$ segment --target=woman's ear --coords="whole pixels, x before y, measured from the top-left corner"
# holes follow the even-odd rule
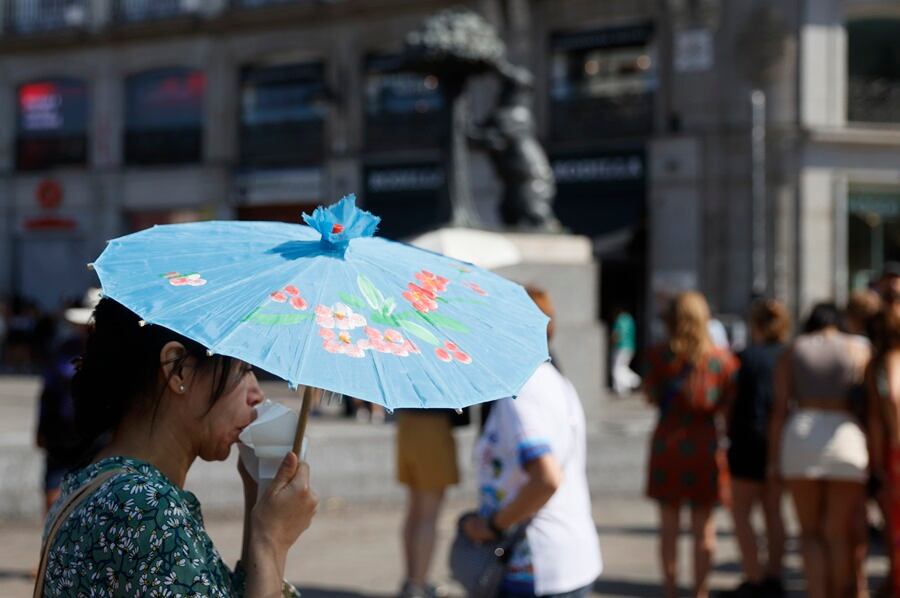
[[[169,390],[176,394],[185,394],[187,391],[184,373],[184,363],[187,356],[187,352],[181,343],[174,341],[170,341],[163,346],[160,352],[160,369],[163,380]]]

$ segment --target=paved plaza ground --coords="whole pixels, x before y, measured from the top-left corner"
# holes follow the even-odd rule
[[[318,477],[324,490],[322,506],[313,524],[289,555],[287,575],[309,597],[391,596],[397,590],[402,574],[400,535],[403,494],[393,483],[391,453],[392,426],[363,424],[323,416],[311,424],[310,435],[319,452],[311,451],[313,487]],[[655,505],[642,497],[643,468],[647,438],[655,415],[636,397],[618,399],[606,396],[585,400],[589,431],[589,475],[592,489],[594,520],[601,537],[605,571],[593,589],[596,596],[659,596],[656,535],[657,523]],[[25,485],[28,495],[38,502],[39,459],[30,447],[34,417],[36,382],[31,379],[0,379],[0,501],[23,500],[17,488]],[[37,516],[24,514],[14,517],[8,514],[28,511],[0,504],[0,512],[8,513],[0,523],[0,598],[31,595],[32,580],[27,575],[37,562],[40,524]],[[214,495],[239,490],[232,484],[233,463],[207,466],[192,488],[209,508],[207,528],[227,562],[236,560],[240,544],[240,516]],[[451,494],[440,524],[441,540],[434,564],[434,579],[453,595],[461,594],[449,580],[445,555],[454,530],[457,515],[474,504],[471,480]],[[718,512],[718,543],[712,585],[719,590],[733,586],[740,578],[736,546],[726,512]],[[360,442],[379,460],[366,468],[377,482],[343,483],[335,478],[360,474],[342,473],[362,458]],[[802,595],[795,533],[791,534],[787,563],[791,595]],[[683,534],[680,567],[681,583],[687,586],[690,569],[690,544]],[[867,563],[873,583],[879,582],[887,562],[876,550]],[[474,430],[460,431],[460,460],[467,461]],[[792,533],[796,531],[790,507],[786,503]],[[270,388],[268,394],[277,396],[279,387]]]

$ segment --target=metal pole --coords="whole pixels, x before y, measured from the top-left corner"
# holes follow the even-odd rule
[[[751,134],[752,144],[752,226],[751,230],[752,260],[752,292],[760,297],[768,292],[767,253],[767,212],[766,163],[766,94],[761,90],[755,89],[751,92],[752,122]]]

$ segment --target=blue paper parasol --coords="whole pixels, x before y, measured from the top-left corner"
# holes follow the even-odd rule
[[[160,226],[112,240],[94,264],[105,294],[138,314],[149,325],[161,325],[204,344],[212,353],[236,357],[279,376],[295,386],[316,387],[378,403],[388,408],[455,408],[515,395],[541,362],[547,360],[546,318],[520,286],[472,265],[400,243],[372,236],[380,219],[355,207],[353,195],[304,217],[309,226],[269,222],[205,222]]]

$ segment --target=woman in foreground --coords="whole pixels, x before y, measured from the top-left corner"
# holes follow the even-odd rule
[[[44,572],[38,577],[35,595],[53,596],[88,595],[119,596],[145,595],[248,596],[295,595],[295,590],[283,582],[286,553],[310,523],[318,501],[309,488],[309,468],[291,452],[258,503],[255,481],[241,468],[245,499],[242,557],[234,572],[225,565],[205,530],[197,498],[183,488],[189,468],[197,457],[207,461],[225,461],[242,430],[256,418],[254,407],[264,399],[252,369],[244,362],[221,356],[208,357],[203,346],[157,325],[140,326],[136,315],[112,300],[103,299],[97,307],[85,354],[72,384],[77,418],[87,443],[104,433],[111,432],[111,441],[86,467],[73,471],[63,482],[61,498],[49,515],[44,540],[48,549]]]

